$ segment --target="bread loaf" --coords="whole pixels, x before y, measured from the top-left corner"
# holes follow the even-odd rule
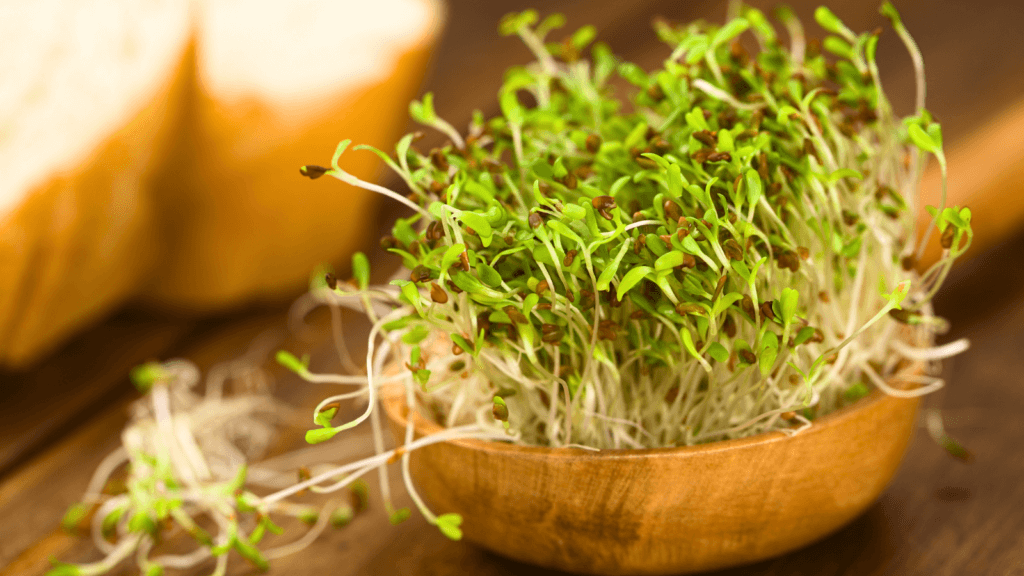
[[[415,94],[442,16],[440,3],[421,0],[332,1],[310,0],[262,4],[256,11],[244,0],[212,0],[201,5],[197,41],[197,71],[178,145],[158,190],[168,252],[141,298],[184,312],[213,310],[249,301],[293,297],[306,286],[313,267],[326,261],[340,262],[355,249],[372,240],[369,229],[377,202],[371,193],[337,182],[313,182],[301,178],[297,169],[305,163],[327,163],[339,141],[346,138],[383,148],[392,146],[407,120],[407,103]],[[344,168],[362,178],[371,180],[381,165],[369,151],[346,154]]]
[[[368,238],[367,227],[374,204],[367,194],[338,183],[310,182],[298,176],[299,165],[326,161],[341,138],[383,146],[395,140],[407,117],[405,107],[416,89],[443,14],[437,0],[305,0],[298,3],[224,0],[49,0],[0,5],[0,194],[0,367],[23,367],[52,349],[70,334],[132,298],[185,313],[202,313],[263,299],[284,299],[300,292],[316,263],[340,259]],[[380,167],[371,153],[347,154],[346,168],[367,179]]]
[[[44,2],[4,3],[0,11],[0,169],[0,366],[21,366],[134,293],[155,262],[159,248],[154,234],[154,204],[144,191],[155,167],[162,162],[180,115],[184,82],[183,57],[190,38],[189,4],[177,0],[123,1],[119,0],[79,1],[48,0]]]

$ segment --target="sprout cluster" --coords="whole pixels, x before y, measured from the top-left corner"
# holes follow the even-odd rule
[[[389,301],[398,311],[376,325],[410,375],[414,402],[447,426],[465,423],[507,428],[520,443],[605,449],[687,445],[777,430],[792,432],[876,386],[896,395],[922,395],[942,384],[928,375],[903,374],[906,390],[886,383],[912,360],[937,356],[924,348],[941,322],[930,314],[929,301],[971,238],[970,210],[939,206],[926,234],[915,230],[920,173],[929,154],[945,168],[940,127],[923,107],[924,83],[919,53],[890,4],[881,8],[918,62],[919,88],[916,115],[898,119],[881,89],[874,55],[879,33],[855,34],[824,6],[814,16],[828,34],[823,41],[807,40],[799,22],[787,9],[777,12],[790,37],[785,44],[761,11],[746,6],[726,25],[655,23],[657,34],[673,50],[660,69],[649,72],[616,58],[587,26],[560,42],[546,42],[548,34],[565,23],[558,14],[539,21],[534,10],[507,16],[501,33],[519,35],[538,60],[508,71],[498,97],[502,114],[489,120],[476,113],[465,138],[435,114],[430,93],[409,108],[414,119],[449,136],[447,145],[421,152],[412,133],[398,142],[394,158],[373,148],[410,188],[406,195],[355,179],[337,164],[349,141],[341,142],[330,167],[303,166],[303,175],[325,175],[399,199],[416,213],[398,221],[382,245],[401,258],[409,273],[390,290],[330,283],[333,296]],[[914,270],[917,256],[936,223],[942,234],[943,258],[921,275]],[[632,86],[628,103],[614,93],[617,76]]]
[[[50,574],[102,574],[133,554],[147,576],[216,559],[215,574],[223,574],[232,550],[264,569],[268,559],[302,549],[329,521],[340,525],[351,519],[354,507],[330,501],[321,509],[288,500],[304,491],[331,493],[354,485],[357,510],[367,502],[358,478],[377,469],[386,512],[396,524],[411,514],[391,502],[386,466],[399,460],[409,495],[427,521],[453,540],[461,539],[461,515],[432,513],[411,484],[409,453],[428,444],[466,438],[599,450],[693,445],[776,430],[794,435],[815,419],[878,388],[892,396],[917,396],[939,388],[934,362],[967,348],[964,341],[934,347],[932,338],[945,324],[931,313],[930,300],[972,238],[969,209],[939,205],[927,230],[915,230],[920,176],[926,159],[935,156],[945,176],[941,129],[925,109],[921,56],[890,3],[881,7],[916,62],[918,86],[915,115],[898,119],[881,90],[875,56],[878,33],[855,34],[825,7],[814,13],[825,40],[807,39],[799,21],[785,8],[776,13],[789,38],[784,43],[761,11],[745,6],[726,25],[655,23],[656,32],[672,51],[661,68],[650,72],[616,58],[588,26],[555,43],[547,39],[565,20],[528,11],[503,18],[500,31],[521,37],[537,61],[508,71],[498,96],[502,115],[489,119],[476,112],[465,136],[435,114],[430,93],[409,107],[414,119],[449,138],[443,146],[421,152],[414,133],[399,140],[393,157],[371,147],[406,183],[405,194],[358,179],[338,165],[350,142],[341,142],[329,167],[303,165],[301,173],[311,178],[329,175],[404,203],[414,215],[399,219],[382,245],[401,258],[407,270],[388,286],[371,286],[369,260],[357,253],[351,283],[321,275],[293,310],[297,319],[320,304],[331,307],[340,360],[351,374],[318,374],[303,360],[281,350],[276,360],[309,382],[355,388],[322,400],[305,440],[315,445],[369,420],[376,454],[353,463],[298,468],[298,484],[279,468],[295,458],[252,464],[268,441],[274,409],[263,384],[225,396],[223,372],[210,374],[204,396],[194,390],[199,374],[183,361],[143,366],[132,376],[149,395],[138,403],[121,447],[101,465],[83,503],[71,508],[65,524],[78,525],[89,517],[103,561],[84,565],[58,564]],[[386,449],[378,401],[384,393],[403,395],[406,406],[444,425],[444,431],[417,439],[410,417],[398,448]],[[372,322],[364,374],[343,347],[340,307],[364,311]],[[305,537],[269,550],[257,546],[265,533],[279,530],[271,515],[315,523]],[[162,536],[184,531],[200,545],[190,554],[155,554]],[[944,250],[941,259],[920,273],[914,267],[936,227]],[[348,422],[335,422],[342,400],[367,400],[364,412]],[[930,421],[942,444],[968,454]],[[102,485],[112,476],[123,477],[123,487],[105,492]],[[629,86],[627,101],[615,94],[621,83]]]

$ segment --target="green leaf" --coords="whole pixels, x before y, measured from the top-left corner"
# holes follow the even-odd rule
[[[750,24],[745,18],[735,18],[719,29],[715,34],[711,42],[712,46],[718,46],[730,41],[749,28]]]
[[[418,233],[413,228],[411,223],[412,219],[402,218],[398,218],[392,228],[392,234],[402,243],[407,246],[416,241],[419,237]]]
[[[939,145],[933,140],[931,136],[922,129],[919,124],[913,123],[908,128],[908,135],[913,143],[922,150],[929,153],[935,154],[940,151]]]
[[[830,174],[829,175],[827,180],[829,184],[833,184],[844,178],[854,178],[858,180],[863,180],[864,177],[862,173],[852,168],[840,168]]]
[[[736,292],[732,292],[721,297],[717,300],[715,302],[712,309],[712,316],[717,316],[734,304],[738,301],[742,299],[742,294]]]
[[[743,261],[732,261],[731,264],[733,270],[737,272],[744,281],[749,284],[751,279],[751,272]]]
[[[839,34],[848,37],[854,35],[831,10],[824,6],[820,6],[815,11],[814,16],[817,22],[826,30],[835,34]]]
[[[481,262],[476,265],[477,272],[481,281],[486,285],[492,288],[497,288],[501,286],[502,280],[501,275],[492,267],[485,263]]]
[[[353,277],[362,291],[368,289],[370,274],[370,265],[367,256],[361,252],[356,252],[352,257],[352,267]]]
[[[779,108],[779,110],[776,116],[776,121],[784,126],[788,126],[790,122],[790,117],[794,115],[799,115],[799,111],[792,107],[793,106],[785,105]]]
[[[709,128],[702,109],[698,106],[696,106],[687,113],[684,117],[688,125],[692,130],[697,131],[708,130]]]
[[[403,508],[396,510],[389,515],[389,520],[392,525],[396,525],[406,520],[410,517],[411,513],[410,508]]]
[[[618,285],[616,295],[617,300],[622,301],[625,294],[636,285],[645,277],[655,270],[650,267],[644,266],[639,266],[630,269],[621,280]]]
[[[734,152],[734,139],[731,133],[725,129],[720,129],[718,132],[718,150],[722,152]]]
[[[756,170],[748,169],[745,174],[745,179],[747,203],[752,206],[756,205],[759,201],[763,193],[763,185],[760,177]]]
[[[566,18],[563,14],[557,13],[553,13],[544,18],[535,30],[538,35],[542,35],[552,30],[564,27],[566,23]]]
[[[937,148],[942,149],[942,135],[941,126],[938,122],[933,122],[928,125],[926,130],[928,134],[932,140],[936,144]]]
[[[490,246],[492,231],[491,225],[485,217],[474,212],[464,211],[458,217],[465,225],[471,227],[479,236],[484,247]]]
[[[453,264],[460,259],[462,253],[466,251],[466,247],[462,242],[448,247],[443,256],[441,262],[441,271],[446,272],[451,266]]]
[[[608,290],[611,281],[614,277],[625,254],[632,244],[628,242],[624,242],[612,263],[605,268],[600,275],[597,282],[596,287],[599,290]]]
[[[347,139],[340,142],[337,147],[332,158],[331,164],[333,168],[337,170],[339,169],[338,164],[340,157],[351,143],[351,139]]]
[[[305,441],[310,444],[317,444],[329,440],[341,431],[336,428],[320,428],[318,429],[308,430],[305,435]]]
[[[396,146],[396,156],[400,163],[405,167],[408,151],[415,135],[412,132],[402,137]]]
[[[866,59],[870,62],[875,62],[876,58],[876,54],[878,41],[879,37],[872,34],[868,38],[865,44],[865,53]]]
[[[451,334],[450,337],[455,344],[465,351],[470,353],[474,355],[475,350],[473,345],[459,334]]]
[[[588,45],[596,38],[597,32],[594,26],[590,25],[585,25],[572,34],[570,41],[577,49],[583,49]]]
[[[699,355],[696,349],[689,329],[682,327],[680,331],[685,349],[694,357],[697,358]]]
[[[870,392],[870,388],[862,382],[856,382],[843,393],[844,398],[849,402],[853,402],[867,396]]]
[[[799,345],[809,340],[815,333],[815,329],[809,326],[803,328],[798,332],[794,342],[795,345]]]
[[[618,65],[618,72],[620,76],[635,86],[643,88],[647,86],[648,80],[646,73],[638,66],[630,62],[624,62]]]
[[[167,373],[159,362],[149,362],[132,368],[129,375],[133,385],[141,392],[146,394],[156,382],[167,377]]]
[[[431,332],[430,328],[422,324],[417,324],[403,335],[401,339],[404,344],[411,345],[420,344]]]
[[[248,560],[261,571],[265,571],[269,569],[269,563],[260,551],[254,546],[246,540],[239,538],[235,538],[233,544],[234,549],[243,557]]]
[[[337,412],[337,407],[333,407],[321,411],[316,414],[314,419],[316,423],[326,428],[331,426],[331,421]]]
[[[498,30],[501,35],[508,36],[518,33],[520,29],[532,25],[538,21],[538,15],[537,10],[529,9],[519,13],[509,13],[502,17],[500,21]]]
[[[797,308],[799,297],[798,291],[790,287],[786,287],[782,291],[780,298],[780,302],[783,324],[790,325],[793,321]]]
[[[454,513],[447,513],[438,517],[436,521],[438,527],[443,534],[450,539],[456,541],[461,540],[462,536],[462,532],[460,528],[463,520],[460,514]]]
[[[885,0],[880,8],[879,12],[890,20],[893,24],[894,28],[901,28],[902,24],[900,16],[898,12],[889,0]]]
[[[421,303],[420,292],[414,283],[409,281],[401,281],[400,287],[401,295],[404,301],[418,309],[420,308]]]
[[[686,182],[682,175],[681,169],[680,165],[673,163],[667,168],[667,186],[669,195],[673,198],[681,198],[683,188]]]
[[[758,361],[760,372],[762,377],[766,377],[771,370],[777,357],[778,349],[771,347],[767,347],[762,350],[758,356]]]
[[[92,509],[92,506],[82,503],[75,503],[69,507],[64,516],[61,523],[62,527],[65,531],[72,532],[76,530],[79,525],[88,515]]]
[[[83,573],[80,567],[76,565],[62,562],[52,559],[53,567],[46,572],[45,576],[81,576]]]
[[[654,269],[659,272],[672,269],[682,265],[685,255],[681,252],[675,251],[671,251],[656,259]]]
[[[279,350],[275,357],[277,362],[284,367],[300,375],[307,373],[308,357],[304,357],[301,361],[288,351],[283,350]]]
[[[248,464],[242,464],[237,471],[234,477],[230,480],[226,486],[227,492],[231,493],[242,489],[244,486],[248,470]]]
[[[129,520],[127,527],[130,532],[155,534],[157,528],[157,524],[148,512],[141,511],[135,513]]]
[[[330,520],[331,525],[336,528],[339,528],[349,524],[355,515],[353,507],[348,504],[342,504],[331,513]]]
[[[728,361],[729,357],[729,352],[723,345],[718,342],[713,342],[708,348],[707,353],[716,361],[720,363],[724,363]]]
[[[851,45],[844,40],[836,36],[827,36],[822,45],[824,49],[842,58],[849,60],[855,59],[855,54]]]
[[[563,213],[568,217],[574,220],[580,220],[585,218],[586,214],[586,210],[581,206],[574,204],[566,204],[563,208]],[[559,221],[552,220],[547,223],[550,224],[556,223],[561,224]]]
[[[513,125],[521,125],[525,118],[525,113],[522,106],[518,101],[515,92],[509,91],[503,91],[500,97],[499,102],[502,113],[509,123]]]

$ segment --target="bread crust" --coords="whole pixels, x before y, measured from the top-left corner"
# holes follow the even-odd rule
[[[19,204],[0,219],[0,366],[15,369],[25,367],[48,352],[70,334],[114,308],[143,286],[157,261],[158,245],[153,230],[156,216],[153,203],[145,191],[152,176],[166,154],[180,117],[186,78],[183,57],[176,63],[142,109],[101,143],[71,172],[49,179],[32,189]]]
[[[157,186],[157,203],[162,215],[165,253],[152,281],[140,295],[142,301],[183,313],[205,312],[246,303],[274,301],[295,297],[307,286],[310,272],[318,265],[329,261],[346,268],[345,260],[354,250],[368,246],[378,204],[375,194],[335,181],[310,181],[299,176],[300,165],[327,162],[341,138],[388,149],[406,124],[405,114],[396,114],[417,91],[430,54],[426,43],[404,52],[385,81],[369,86],[348,86],[322,98],[309,114],[280,116],[271,104],[254,99],[229,104],[205,92],[193,81],[180,137]],[[349,152],[341,159],[345,169],[362,179],[373,180],[382,165],[372,152]]]

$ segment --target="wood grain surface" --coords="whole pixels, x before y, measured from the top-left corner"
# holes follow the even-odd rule
[[[948,430],[972,450],[974,461],[966,463],[948,457],[918,426],[906,457],[891,485],[867,511],[842,530],[810,546],[771,560],[714,573],[720,576],[845,575],[1024,575],[1024,281],[1024,231],[1013,206],[1019,205],[1023,151],[1011,141],[1024,132],[1024,118],[1015,111],[1024,98],[1024,44],[1018,40],[1024,9],[1019,2],[908,1],[897,4],[923,52],[930,82],[928,106],[942,122],[951,153],[951,177],[989,200],[1000,223],[990,230],[976,217],[980,241],[974,257],[955,270],[936,302],[937,313],[950,319],[953,329],[944,339],[970,337],[973,348],[944,365],[948,388],[923,400],[925,408],[942,407]],[[0,575],[42,574],[52,556],[73,562],[96,559],[90,541],[63,534],[57,527],[64,510],[81,494],[97,462],[114,446],[133,392],[125,376],[127,367],[150,358],[191,357],[203,366],[244,354],[255,337],[274,330],[283,343],[287,302],[275,307],[196,322],[128,310],[89,331],[29,373],[0,375]],[[391,526],[377,503],[347,528],[326,534],[304,553],[276,561],[271,574],[318,575],[475,575],[561,574],[512,561],[464,543],[450,542],[416,515],[398,527]],[[516,40],[498,37],[493,29],[502,14],[537,2],[452,0],[447,31],[434,56],[433,71],[425,88],[434,91],[439,113],[462,127],[475,107],[491,113],[503,69],[529,57]],[[679,20],[723,17],[726,2],[686,3],[667,0],[639,0],[634,2],[549,0],[543,9],[566,12],[571,24],[593,23],[617,53],[648,66],[667,54],[654,40],[647,24],[655,13]],[[879,48],[885,88],[905,110],[911,96],[910,63],[892,34],[886,33]],[[856,30],[883,25],[872,4],[841,0],[829,4]],[[295,405],[310,410],[323,390],[280,376],[277,389]],[[326,332],[318,328],[307,343],[292,341],[295,351],[306,349],[325,367],[331,355]],[[350,457],[368,449],[366,435],[356,433],[338,448]],[[794,6],[808,24],[815,3],[800,1]],[[285,429],[281,446],[302,443],[297,430]],[[248,575],[253,569],[236,557],[229,572]],[[379,253],[373,259],[378,270],[397,264]],[[204,575],[213,569],[208,563],[191,573]],[[382,227],[395,214],[378,215]]]

